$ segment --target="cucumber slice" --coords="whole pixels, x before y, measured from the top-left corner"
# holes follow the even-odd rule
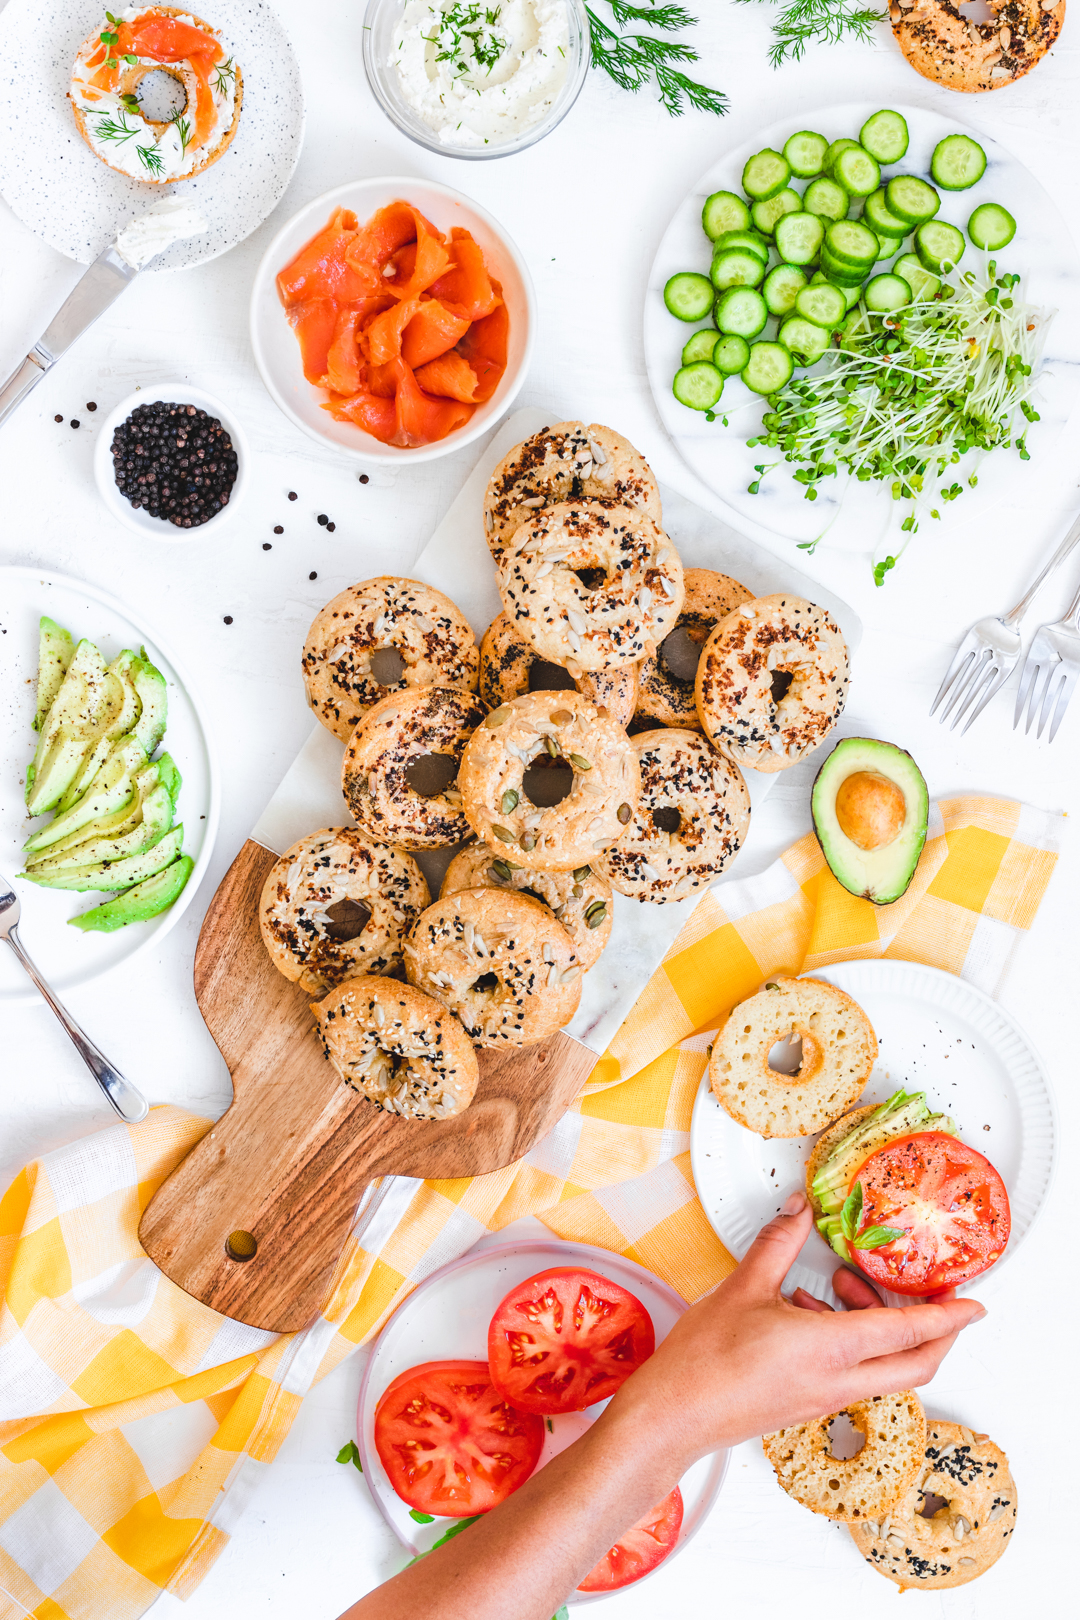
[[[713,286],[708,277],[695,272],[679,272],[669,278],[664,289],[664,301],[669,312],[682,321],[691,322],[699,321],[709,314],[714,296]]]
[[[983,148],[967,135],[957,133],[944,137],[934,149],[930,167],[932,177],[935,183],[943,189],[956,191],[969,188],[981,178],[986,168],[987,159]]]
[[[775,236],[776,249],[787,264],[806,265],[816,261],[825,235],[825,225],[819,216],[805,211],[789,213],[777,221]]]
[[[762,294],[769,313],[778,316],[785,316],[793,310],[798,293],[807,285],[807,279],[802,269],[795,265],[781,264],[769,272],[762,287]]]
[[[911,290],[912,300],[916,302],[933,300],[936,296],[941,284],[940,278],[926,269],[914,253],[907,253],[898,257],[892,267],[892,274],[899,276],[908,284]]]
[[[937,213],[940,206],[940,196],[928,183],[916,176],[902,175],[888,180],[885,189],[887,206],[896,217],[908,223],[910,227],[919,225],[930,219]]]
[[[798,293],[795,303],[795,314],[829,331],[839,326],[846,315],[848,306],[845,294],[838,287],[826,282],[807,285]]]
[[[832,221],[840,220],[846,217],[850,200],[844,188],[833,179],[824,176],[812,181],[806,190],[802,200],[802,206],[806,211]]]
[[[844,286],[830,281],[829,285],[836,285],[844,298],[846,307],[849,311],[861,298],[861,283],[850,286]],[[827,282],[828,278],[819,269],[811,279],[811,285],[816,285]]]
[[[753,200],[765,200],[775,195],[786,187],[791,173],[790,165],[784,156],[772,149],[765,149],[750,158],[744,167],[742,178],[743,191]]]
[[[751,391],[763,395],[773,394],[790,380],[794,368],[790,351],[779,342],[764,341],[755,344],[751,347],[749,359],[742,373],[742,380]]]
[[[712,287],[721,292],[733,286],[758,286],[764,278],[765,264],[755,251],[745,248],[730,248],[715,252],[710,270]]]
[[[827,245],[823,245],[820,264],[826,278],[837,285],[846,288],[860,287],[865,279],[871,266],[855,268],[848,264],[835,259],[828,249]]]
[[[754,288],[745,285],[732,287],[717,298],[714,310],[714,321],[719,331],[726,335],[736,335],[746,339],[757,336],[765,326],[769,313],[763,295]]]
[[[725,249],[735,247],[744,247],[758,254],[763,263],[767,263],[771,246],[766,238],[756,230],[747,230],[734,230],[723,233],[714,243],[714,254]]]
[[[815,132],[800,131],[790,137],[783,148],[783,154],[789,165],[792,174],[800,178],[811,179],[822,173],[829,144],[825,137]]]
[[[827,228],[824,241],[831,258],[853,270],[869,269],[879,256],[879,245],[877,237],[871,229],[858,220],[842,220],[831,223]]]
[[[758,231],[771,235],[778,220],[786,214],[802,210],[802,200],[797,192],[790,188],[785,188],[771,198],[756,202],[752,205],[751,212],[753,222]]]
[[[823,172],[827,175],[832,175],[836,160],[843,151],[859,146],[858,142],[846,137],[833,141],[828,147],[823,165]]]
[[[783,323],[778,334],[778,340],[802,365],[812,365],[824,354],[830,343],[830,333],[822,327],[796,314]]]
[[[999,205],[986,202],[975,209],[968,222],[967,233],[974,246],[987,251],[996,251],[1007,245],[1016,233],[1016,221],[1008,211]]]
[[[873,277],[866,285],[863,296],[868,310],[878,313],[890,313],[903,307],[912,301],[912,293],[909,283],[898,274],[886,272]]]
[[[683,405],[695,410],[704,411],[713,409],[720,399],[724,384],[724,376],[713,364],[703,361],[681,367],[676,373],[672,385],[673,396]]]
[[[723,334],[717,340],[712,363],[726,376],[741,372],[747,363],[750,353],[750,346],[744,337],[737,334]]]
[[[924,267],[939,276],[948,268],[957,266],[964,253],[966,246],[962,232],[946,222],[934,220],[921,225],[915,233],[915,247],[918,258]]]
[[[718,339],[716,329],[703,329],[694,333],[683,347],[681,358],[682,366],[687,366],[699,361],[712,362],[714,352]]]
[[[859,137],[861,145],[882,165],[898,162],[907,152],[909,141],[908,127],[902,115],[893,110],[883,109],[872,115],[863,125]]]
[[[911,227],[907,222],[900,219],[888,208],[885,198],[885,190],[883,186],[865,199],[862,220],[880,237],[900,239],[909,234]]]
[[[744,200],[730,191],[720,190],[707,197],[702,210],[702,223],[705,235],[714,241],[729,230],[746,230],[750,224],[750,211]]]
[[[881,182],[880,166],[874,157],[857,144],[840,151],[834,163],[832,173],[834,178],[851,195],[857,197],[867,197],[877,190]]]

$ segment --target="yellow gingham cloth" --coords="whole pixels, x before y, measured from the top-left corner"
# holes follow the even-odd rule
[[[172,1107],[157,1107],[141,1126],[117,1125],[47,1155],[19,1174],[0,1206],[0,1617],[4,1620],[135,1620],[164,1589],[187,1597],[219,1556],[311,1385],[368,1340],[410,1288],[486,1234],[530,1213],[563,1237],[602,1246],[637,1260],[693,1301],[730,1271],[734,1263],[707,1223],[691,1179],[688,1129],[705,1058],[702,1034],[772,973],[803,971],[857,956],[913,959],[951,971],[994,994],[1022,932],[1029,928],[1053,870],[1059,817],[1012,802],[967,796],[933,805],[926,849],[907,895],[883,910],[847,894],[829,874],[814,836],[804,837],[760,876],[723,883],[701,901],[562,1123],[524,1161],[488,1176],[448,1182],[397,1181],[361,1244],[350,1239],[323,1315],[305,1332],[278,1338],[227,1320],[186,1295],[160,1274],[137,1243],[137,1223],[152,1194],[210,1123]]]

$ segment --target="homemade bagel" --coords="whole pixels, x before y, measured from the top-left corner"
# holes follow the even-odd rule
[[[480,1077],[475,1051],[462,1026],[436,1000],[407,983],[378,976],[364,976],[349,981],[312,1006],[325,1055],[346,1083],[383,1111],[418,1120],[444,1119],[460,1112],[471,1102]]]
[[[788,594],[775,594],[745,602],[718,623],[707,640],[697,667],[695,696],[699,717],[709,740],[742,767],[769,773],[788,768],[818,746],[832,729],[844,709],[849,681],[847,649],[840,630],[824,608]],[[790,676],[790,684],[778,701],[774,695],[773,676]]]
[[[321,610],[310,627],[301,661],[308,701],[320,722],[346,743],[362,717],[378,702],[392,694],[420,686],[441,685],[475,691],[480,657],[470,625],[455,604],[441,592],[415,580],[380,576],[344,589]],[[383,650],[397,652],[404,666],[398,679],[389,683],[378,680],[372,670],[372,656]]]
[[[925,77],[957,92],[980,92],[1000,88],[1015,81],[1032,69],[1055,43],[1065,20],[1066,0],[987,0],[994,20],[976,23],[948,0],[891,0],[889,11],[894,34],[909,64]]]
[[[927,1424],[925,1448],[919,1471],[905,1495],[879,1520],[871,1518],[847,1526],[865,1561],[904,1590],[934,1590],[964,1585],[984,1573],[1004,1552],[1016,1524],[1017,1492],[1005,1454],[986,1436],[952,1423],[932,1419]],[[931,1517],[924,1517],[920,1510],[927,1496],[940,1497],[945,1502]]]
[[[646,512],[627,505],[583,501],[557,504],[539,512],[518,528],[500,563],[498,585],[502,602],[515,630],[546,660],[565,666],[572,676],[636,662],[654,649],[674,627],[683,604],[682,567],[673,543]],[[598,578],[587,585],[580,575],[592,571]]]
[[[427,882],[415,861],[402,851],[371,843],[356,828],[322,828],[293,844],[272,867],[264,883],[259,906],[260,931],[267,950],[278,971],[309,993],[321,994],[356,976],[392,973],[401,967],[403,937],[431,898]]]
[[[813,1183],[819,1171],[840,1141],[877,1110],[877,1105],[872,1104],[849,1110],[827,1127],[816,1143],[806,1163],[805,1180],[807,1195],[816,1219],[823,1214],[819,1201],[813,1195]],[[869,1157],[879,1146],[892,1139],[892,1134],[886,1131],[879,1141],[868,1147],[865,1158]]]
[[[517,528],[540,509],[560,502],[599,499],[642,508],[659,524],[662,514],[659,490],[647,462],[628,440],[609,427],[569,420],[546,428],[514,447],[493,470],[484,499],[485,536],[497,564]]]
[[[530,673],[541,660],[535,649],[518,634],[505,613],[500,613],[487,629],[481,643],[478,690],[483,701],[493,709],[530,690]],[[629,664],[613,669],[582,673],[575,678],[567,676],[575,689],[624,728],[634,715],[638,688],[638,664]],[[566,690],[565,683],[553,688],[538,686],[537,690]]]
[[[597,856],[595,863],[618,892],[643,902],[678,901],[708,886],[736,857],[751,820],[749,795],[741,772],[695,731],[663,728],[638,734],[630,740],[639,760],[642,792],[625,834],[613,848]]]
[[[404,948],[409,981],[445,1004],[477,1046],[525,1046],[551,1037],[574,1015],[581,997],[582,969],[569,936],[545,903],[521,893],[480,888],[455,892],[434,902],[418,919]]]
[[[879,1520],[904,1498],[922,1468],[927,1430],[926,1419],[918,1397],[912,1390],[855,1402],[843,1409],[854,1427],[865,1436],[865,1444],[855,1456],[842,1460],[830,1455],[830,1425],[839,1412],[762,1436],[763,1448],[785,1493],[811,1511],[850,1524],[864,1519]]]
[[[670,634],[682,631],[701,649],[717,622],[745,601],[752,600],[752,592],[727,575],[706,569],[697,568],[684,571],[684,605]],[[655,654],[647,655],[639,667],[637,712],[669,726],[700,729],[701,722],[697,712],[694,677],[683,678],[674,674],[665,660],[664,648],[660,647]]]
[[[454,782],[430,797],[417,791],[409,784],[408,773],[417,760],[435,754],[447,756],[460,765],[467,741],[484,716],[484,707],[472,694],[450,686],[418,686],[387,697],[373,707],[351,736],[342,764],[342,791],[357,825],[372,839],[404,849],[431,849],[460,843],[470,836],[470,827],[463,813],[460,787]]]
[[[457,854],[449,864],[441,886],[440,899],[461,890],[476,888],[509,889],[524,893],[546,904],[569,935],[583,970],[587,971],[599,958],[610,936],[613,920],[612,887],[591,864],[571,872],[557,873],[530,871],[500,855],[486,843],[474,842]]]
[[[877,1039],[867,1015],[849,995],[823,980],[777,977],[768,981],[761,991],[734,1007],[715,1037],[709,1062],[710,1085],[714,1095],[734,1120],[765,1138],[792,1138],[822,1130],[858,1100],[877,1057]],[[802,1039],[802,1059],[799,1071],[792,1076],[769,1068],[769,1054],[773,1047],[793,1034]]]

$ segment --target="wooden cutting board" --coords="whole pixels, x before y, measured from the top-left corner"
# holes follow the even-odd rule
[[[184,1291],[231,1319],[278,1333],[301,1329],[316,1315],[325,1298],[359,1201],[370,1181],[389,1174],[447,1180],[493,1171],[514,1162],[548,1134],[580,1091],[597,1059],[592,1051],[562,1033],[539,1045],[507,1053],[479,1050],[480,1084],[469,1109],[446,1121],[420,1123],[382,1113],[343,1082],[321,1052],[308,995],[276,971],[261,941],[257,912],[261,888],[276,855],[248,839],[213,898],[200,933],[194,970],[195,1000],[232,1076],[234,1103],[160,1187],[143,1216],[138,1235],[149,1257]]]

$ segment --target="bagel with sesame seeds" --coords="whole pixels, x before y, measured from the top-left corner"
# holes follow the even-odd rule
[[[922,1406],[915,1392],[906,1391],[853,1402],[842,1410],[866,1441],[855,1455],[844,1460],[831,1455],[830,1426],[840,1412],[791,1426],[762,1437],[763,1448],[785,1493],[811,1511],[851,1525],[867,1518],[877,1522],[904,1498],[921,1470],[928,1428]]]
[[[325,1055],[346,1083],[381,1110],[414,1120],[440,1120],[461,1112],[470,1104],[479,1081],[479,1066],[472,1043],[459,1022],[436,1000],[407,983],[379,976],[365,976],[348,981],[312,1005]]]
[[[744,602],[752,599],[753,593],[729,576],[708,569],[696,568],[684,571],[684,603],[670,635],[683,631],[700,650],[717,623]],[[670,669],[662,646],[639,665],[637,712],[667,726],[700,729],[701,724],[695,700],[694,677],[681,678]]]
[[[543,662],[533,647],[516,633],[507,615],[501,612],[487,629],[480,645],[479,693],[483,701],[493,709],[529,691],[533,668]],[[576,678],[567,676],[573,687],[618,724],[625,727],[633,717],[638,693],[638,665],[630,664],[614,669],[583,673]],[[538,686],[539,690],[566,690],[565,682],[559,687]]]
[[[457,854],[449,864],[440,890],[440,899],[464,889],[488,888],[520,891],[546,904],[571,938],[583,971],[588,971],[599,958],[610,936],[613,919],[612,888],[592,863],[568,873],[530,872],[485,844],[475,841]]]
[[[1029,72],[1055,43],[1065,20],[1066,0],[988,0],[990,19],[980,22],[968,17],[949,0],[890,0],[890,18],[895,36],[909,64],[921,75],[954,91],[976,93],[1002,88]]]
[[[463,812],[460,787],[453,782],[431,796],[417,791],[408,780],[411,766],[429,755],[445,755],[460,765],[467,742],[484,717],[486,709],[473,694],[454,687],[433,685],[412,688],[388,696],[367,713],[350,738],[342,763],[342,792],[358,826],[369,838],[406,850],[431,849],[458,844],[470,836],[470,826]]]

